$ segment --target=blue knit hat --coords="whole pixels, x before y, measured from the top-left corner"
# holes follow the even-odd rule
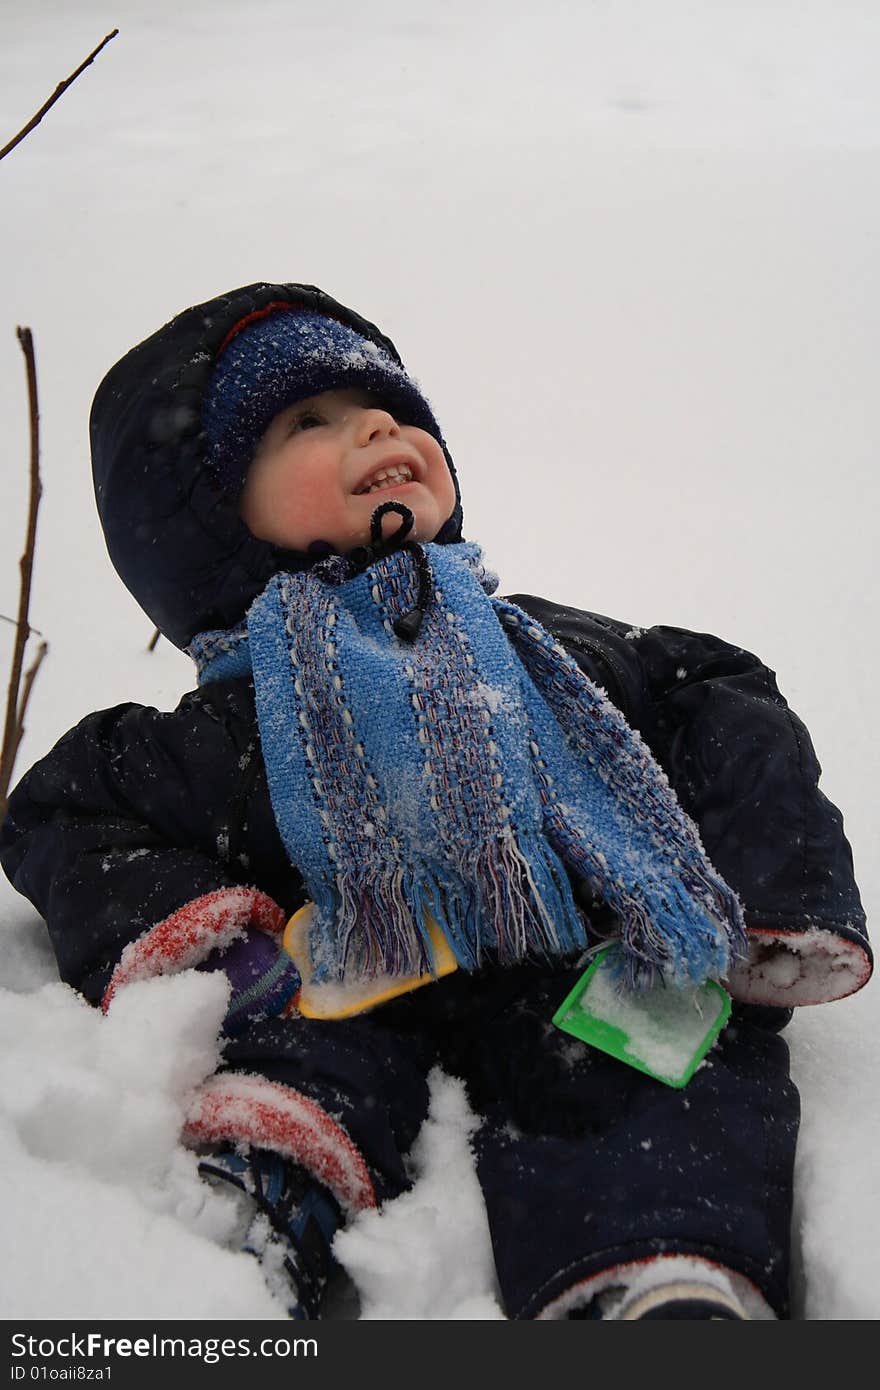
[[[204,399],[202,420],[208,444],[207,462],[217,481],[225,488],[240,489],[261,437],[276,414],[294,403],[329,390],[359,388],[374,394],[403,423],[419,427],[432,435],[446,451],[442,434],[426,398],[400,362],[380,345],[343,322],[298,305],[279,301],[243,318],[228,334],[222,346]]]

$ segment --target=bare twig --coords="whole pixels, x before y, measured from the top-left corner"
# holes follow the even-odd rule
[[[44,639],[40,644],[33,662],[25,673],[15,721],[14,739],[9,762],[10,774],[13,769],[18,750],[25,732],[25,717],[33,685],[40,666],[48,651],[48,644]],[[0,796],[0,816],[4,815],[7,803],[8,777],[2,788],[2,796]]]
[[[4,614],[0,614],[0,620],[14,626],[18,626],[17,620],[11,618]],[[30,632],[37,636],[41,637],[44,635],[37,629],[31,627]]]
[[[18,327],[17,334],[26,362],[30,419],[30,481],[28,519],[25,549],[20,561],[20,588],[17,627],[7,698],[7,703],[0,759],[0,809],[4,809],[16,754],[23,734],[22,718],[36,673],[45,653],[40,652],[28,673],[20,698],[25,647],[31,630],[28,619],[35,549],[37,518],[42,490],[39,467],[39,415],[35,357],[31,329]]]
[[[158,628],[155,627],[147,649],[150,653],[155,649],[161,637],[161,633]]]
[[[25,715],[28,710],[28,703],[36,676],[43,663],[43,658],[49,650],[49,642],[42,641],[36,650],[36,654],[25,673],[25,677],[21,689],[21,698],[18,702],[18,713],[15,722],[15,736],[18,740],[15,750],[16,754],[25,732]]]
[[[71,75],[59,84],[51,96],[25,126],[0,151],[0,159],[4,158],[13,149],[38,125],[44,116],[64,92],[93,61],[103,48],[118,34],[119,30],[113,29]]]

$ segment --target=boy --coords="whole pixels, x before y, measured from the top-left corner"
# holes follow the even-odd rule
[[[225,970],[232,984],[222,1070],[193,1097],[186,1132],[206,1178],[239,1188],[252,1216],[247,1242],[285,1285],[291,1316],[318,1317],[339,1220],[406,1189],[405,1156],[427,1112],[426,1074],[436,1062],[464,1078],[481,1125],[474,1144],[505,1306],[510,1317],[727,1318],[787,1316],[792,1170],[799,1108],[779,1030],[793,1006],[844,996],[866,983],[872,964],[841,817],[818,790],[818,766],[807,734],[756,657],[713,638],[664,627],[644,631],[532,597],[496,601],[476,547],[464,543],[456,472],[431,408],[380,330],[312,286],[255,284],[186,311],[123,358],[98,389],[91,418],[96,495],[109,551],[121,577],[162,632],[196,659],[201,687],[170,714],[128,705],[88,717],[24,778],[12,797],[2,839],[3,868],[46,918],[63,978],[105,1008],[127,981],[192,966]],[[610,937],[630,987],[662,975],[671,988],[723,977],[739,1002],[734,1021],[685,1090],[677,1092],[563,1035],[549,1021],[582,969],[584,949]],[[308,902],[294,961],[278,944],[287,919]]]

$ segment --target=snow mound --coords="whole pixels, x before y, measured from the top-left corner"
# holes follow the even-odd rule
[[[358,1286],[363,1320],[503,1319],[497,1295],[493,1259],[484,1205],[473,1165],[470,1140],[478,1121],[469,1108],[462,1083],[435,1069],[430,1076],[431,1110],[410,1155],[415,1186],[381,1210],[365,1212],[336,1236],[333,1251]]]
[[[234,1203],[199,1180],[195,1156],[179,1146],[178,1137],[188,1094],[217,1065],[217,1035],[229,993],[225,976],[190,973],[137,983],[121,993],[106,1019],[63,983],[46,983],[31,994],[0,993],[0,1166],[15,1174],[14,1200],[4,1202],[5,1245],[16,1253],[16,1280],[4,1281],[0,1315],[6,1318],[173,1318],[185,1314],[196,1319],[283,1317],[250,1257],[216,1248],[231,1236],[237,1218]]]

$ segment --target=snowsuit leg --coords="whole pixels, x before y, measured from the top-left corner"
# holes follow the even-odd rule
[[[788,1074],[788,1047],[761,1015],[782,1012],[739,1009],[713,1052],[684,1090],[673,1090],[554,1029],[549,1018],[575,981],[578,972],[546,973],[523,970],[519,997],[489,1022],[467,1070],[472,1102],[486,1120],[476,1138],[477,1167],[487,1206],[499,1280],[511,1318],[532,1318],[578,1283],[614,1266],[660,1254],[694,1254],[740,1272],[758,1287],[779,1317],[788,1316],[792,1179],[800,1100]]]
[[[394,1031],[376,1025],[375,1016],[367,1015],[354,1019],[331,1021],[274,1018],[254,1025],[244,1034],[226,1045],[224,1056],[230,1073],[263,1079],[313,1103],[311,1109],[326,1116],[328,1133],[334,1128],[344,1144],[346,1137],[354,1145],[369,1173],[376,1202],[396,1196],[410,1186],[403,1160],[428,1113],[429,1096],[426,1078],[432,1059],[418,1039],[395,1035]],[[296,1152],[298,1136],[291,1135],[292,1147]],[[257,1084],[254,1097],[258,1104],[261,1093]],[[304,1156],[305,1164],[322,1176]]]
[[[377,1202],[392,1198],[411,1186],[403,1161],[429,1111],[427,1076],[432,1067],[450,1057],[452,1071],[466,1079],[469,1055],[481,1048],[481,1032],[486,1018],[518,996],[520,971],[495,969],[473,974],[459,972],[354,1018],[323,1021],[301,1018],[271,1018],[251,1025],[244,1033],[225,1043],[223,1074],[254,1081],[254,1105],[259,1105],[261,1080],[308,1099],[340,1129],[340,1140],[350,1140],[364,1160]],[[223,1136],[232,1139],[253,1136],[242,1127]],[[297,1147],[295,1134],[286,1150]],[[230,1117],[238,1122],[239,1114],[230,1109]],[[238,1108],[250,1104],[247,1096]]]
[[[788,1047],[773,1029],[775,1011],[740,1008],[703,1066],[681,1092],[665,1086],[558,1031],[549,1020],[580,972],[523,967],[474,975],[459,973],[356,1019],[338,1021],[268,1020],[226,1046],[227,1063],[235,1072],[254,1073],[307,1096],[343,1127],[367,1162],[378,1201],[392,1197],[409,1187],[403,1159],[429,1109],[426,1074],[436,1062],[465,1080],[472,1105],[485,1118],[475,1140],[477,1170],[485,1198],[499,1282],[509,1317],[529,1319],[584,1280],[612,1267],[662,1254],[696,1255],[737,1271],[755,1284],[779,1316],[787,1317],[793,1165],[799,1114],[798,1095],[788,1076]]]

